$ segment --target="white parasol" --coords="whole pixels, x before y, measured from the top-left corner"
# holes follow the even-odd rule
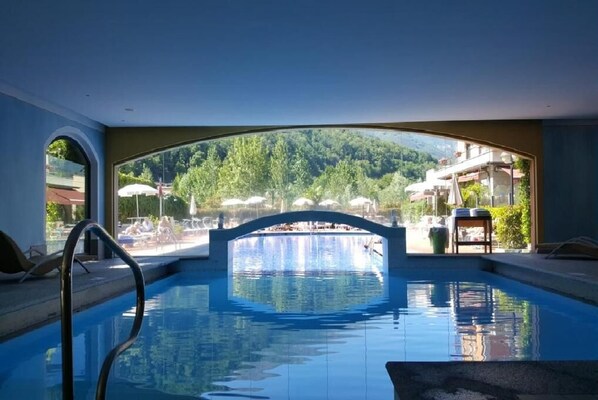
[[[137,217],[139,217],[139,210],[138,195],[158,195],[158,190],[150,186],[143,184],[130,184],[118,190],[118,195],[121,197],[129,197],[136,196],[136,205]]]
[[[265,201],[266,199],[266,198],[259,196],[255,196],[248,198],[244,203],[249,205],[254,204],[259,204]]]
[[[197,207],[195,201],[194,195],[191,195],[190,205],[189,212],[190,215],[193,216],[197,214]]]
[[[448,198],[447,203],[452,205],[459,206],[463,205],[463,200],[461,192],[459,187],[457,178],[455,174],[454,173],[451,182],[450,190]]]
[[[233,199],[228,199],[224,200],[221,204],[223,206],[232,206],[241,205],[245,204],[245,201],[235,198],[231,198]]]
[[[350,205],[355,207],[358,206],[363,206],[367,204],[371,204],[373,202],[369,199],[364,197],[359,196],[361,197],[358,197],[349,201],[349,203]]]
[[[259,196],[254,196],[245,200],[245,204],[250,205],[254,204],[256,209],[256,217],[259,216],[258,205],[265,201],[267,199],[266,198]]]
[[[365,205],[368,205],[372,203],[372,200],[369,199],[361,196],[356,198],[349,201],[349,204],[354,207],[356,207],[361,206],[362,210],[362,217],[366,216],[365,215]]]
[[[314,205],[314,201],[311,201],[313,200],[306,198],[303,197],[296,199],[293,203],[294,206],[303,206],[310,205],[308,206]]]
[[[325,206],[327,207],[340,204],[336,201],[331,199],[327,199],[322,201],[318,204],[321,206]]]

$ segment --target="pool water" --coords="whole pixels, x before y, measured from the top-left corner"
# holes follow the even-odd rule
[[[483,272],[468,270],[408,270],[384,272],[380,257],[363,249],[367,236],[307,236],[251,237],[236,242],[234,273],[180,273],[149,286],[143,327],[138,341],[115,362],[109,381],[107,399],[143,398],[160,399],[394,399],[393,389],[385,369],[386,361],[561,360],[597,359],[598,355],[598,308]],[[56,323],[0,345],[0,399],[56,399],[61,397],[60,327]],[[134,295],[126,295],[75,316],[75,385],[77,398],[93,398],[101,362],[113,345],[126,337],[133,321]]]

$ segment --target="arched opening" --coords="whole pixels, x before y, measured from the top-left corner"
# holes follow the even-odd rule
[[[79,221],[90,217],[90,162],[82,148],[77,142],[67,136],[59,136],[50,143],[46,150],[46,246],[49,253],[62,249],[71,230]],[[77,253],[90,253],[89,238],[87,234],[77,246]]]
[[[514,209],[519,225],[503,231],[500,247],[520,249],[531,242],[532,202],[530,195],[530,180],[534,172],[533,160],[523,152],[462,138],[428,134],[413,130],[383,129],[376,127],[307,127],[285,129],[255,130],[216,139],[190,142],[119,166],[119,187],[134,180],[144,180],[160,192],[162,197],[141,195],[137,198],[117,198],[119,206],[117,233],[121,232],[137,218],[135,204],[138,199],[142,218],[148,215],[152,220],[167,214],[179,241],[165,244],[152,242],[150,235],[139,235],[130,239],[131,251],[149,255],[159,251],[180,251],[194,236],[207,239],[207,231],[215,227],[218,215],[223,212],[225,228],[230,228],[259,217],[282,212],[306,210],[341,211],[389,226],[393,212],[400,224],[408,228],[408,253],[429,253],[433,250],[428,235],[432,225],[445,222],[454,208],[491,208],[502,214]],[[454,176],[463,193],[461,203],[450,204],[450,184]],[[522,219],[526,219],[528,235],[523,240],[520,234]],[[474,242],[479,230],[474,228],[463,233]],[[466,252],[483,252],[481,246],[471,246]],[[413,145],[402,144],[403,136],[411,138]],[[411,184],[424,186],[415,190],[406,190]],[[426,187],[430,183],[439,181],[441,185]]]

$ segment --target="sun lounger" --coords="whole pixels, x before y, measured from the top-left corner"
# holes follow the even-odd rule
[[[545,258],[552,258],[561,256],[570,257],[578,257],[594,259],[598,259],[598,241],[588,237],[576,237],[560,243],[548,243],[538,244],[536,247],[536,253],[547,254]]]
[[[11,274],[23,272],[26,274],[18,281],[22,282],[30,275],[40,276],[48,273],[54,270],[59,270],[62,263],[63,256],[61,251],[45,255],[38,255],[27,257],[27,252],[23,252],[12,238],[4,232],[0,231],[0,272]],[[75,259],[89,274],[89,270],[76,258]]]

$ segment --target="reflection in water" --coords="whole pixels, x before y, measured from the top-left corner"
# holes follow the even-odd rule
[[[296,398],[357,399],[393,398],[392,387],[384,367],[386,361],[411,361],[543,359],[595,359],[598,355],[598,313],[594,307],[558,297],[483,272],[463,271],[395,271],[380,278],[371,270],[377,261],[373,259],[373,265],[356,272],[342,271],[330,274],[308,261],[297,275],[288,271],[241,271],[231,278],[225,274],[179,274],[149,287],[145,319],[139,340],[117,360],[109,381],[108,394],[110,399],[144,398],[214,398],[292,399]],[[60,364],[59,327],[55,325],[0,345],[0,398],[52,399],[60,397]],[[77,398],[92,398],[101,363],[109,349],[128,334],[132,320],[130,313],[133,296],[128,296],[77,316],[75,345]]]

